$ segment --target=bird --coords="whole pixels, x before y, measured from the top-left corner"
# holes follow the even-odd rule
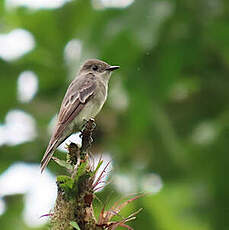
[[[72,134],[79,131],[85,123],[87,121],[94,118],[99,113],[103,106],[107,98],[108,90],[108,85],[112,71],[120,68],[120,66],[113,66],[101,60],[95,59],[89,59],[84,62],[74,80],[70,84],[63,99],[60,109],[55,127],[46,150],[43,157],[41,161],[41,174],[48,164],[58,146],[62,143]]]

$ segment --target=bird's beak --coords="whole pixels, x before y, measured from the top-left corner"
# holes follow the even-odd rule
[[[106,68],[106,70],[111,71],[113,71],[120,68],[120,66],[108,66],[110,67]]]

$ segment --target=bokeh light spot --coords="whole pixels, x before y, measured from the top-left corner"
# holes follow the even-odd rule
[[[57,192],[55,180],[55,177],[46,169],[44,173],[41,176],[39,165],[31,164],[19,163],[15,163],[6,170],[0,177],[0,207],[1,205],[1,198],[7,195],[20,194],[25,194],[25,207],[23,212],[23,216],[26,224],[32,227],[38,226],[46,222],[48,220],[45,218],[38,218],[44,214],[49,213],[50,210],[54,205],[55,200]]]
[[[17,7],[26,7],[32,9],[43,9],[41,8],[53,9],[61,7],[66,3],[72,1],[70,0],[6,0],[6,7],[9,9]]]
[[[152,173],[150,174],[148,174],[144,175],[143,179],[142,180],[142,187],[144,192],[148,192],[157,193],[160,191],[163,186],[163,184],[161,178],[158,174]]]
[[[0,34],[0,57],[7,61],[11,61],[16,59],[27,53],[33,49],[35,45],[35,42],[33,37],[31,33],[23,29],[17,29],[14,30],[7,34]]]
[[[197,125],[193,131],[191,138],[193,142],[197,144],[204,145],[210,144],[215,140],[218,135],[219,131],[218,126],[214,123],[209,121],[205,121]]]
[[[37,134],[36,131],[36,126],[34,118],[30,115],[21,110],[12,110],[7,113],[5,120],[5,123],[0,125],[0,145],[6,144],[9,145],[15,145],[34,140]]]
[[[31,101],[35,95],[38,89],[38,79],[35,73],[31,71],[24,71],[19,75],[17,83],[17,96],[19,101],[24,103],[27,102]]]
[[[79,59],[81,55],[82,46],[81,41],[77,39],[74,39],[70,41],[66,44],[64,51],[64,57],[66,62],[70,64],[75,61],[79,60]]]
[[[134,1],[135,0],[92,0],[92,4],[95,9],[113,8],[125,8],[131,5]]]

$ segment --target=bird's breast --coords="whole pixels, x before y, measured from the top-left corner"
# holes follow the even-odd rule
[[[84,107],[76,117],[74,120],[75,126],[78,127],[82,126],[82,124],[86,121],[84,120],[88,120],[91,118],[95,118],[95,117],[100,111],[106,100],[107,96],[107,88],[105,85],[103,89],[100,88],[102,87],[97,87],[93,96],[85,103]]]

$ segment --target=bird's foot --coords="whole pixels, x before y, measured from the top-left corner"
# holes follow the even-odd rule
[[[84,124],[81,130],[80,131],[80,138],[82,138],[84,134],[91,134],[94,130],[96,126],[95,120],[92,118],[88,119],[90,120],[83,119],[84,123],[83,121]]]

